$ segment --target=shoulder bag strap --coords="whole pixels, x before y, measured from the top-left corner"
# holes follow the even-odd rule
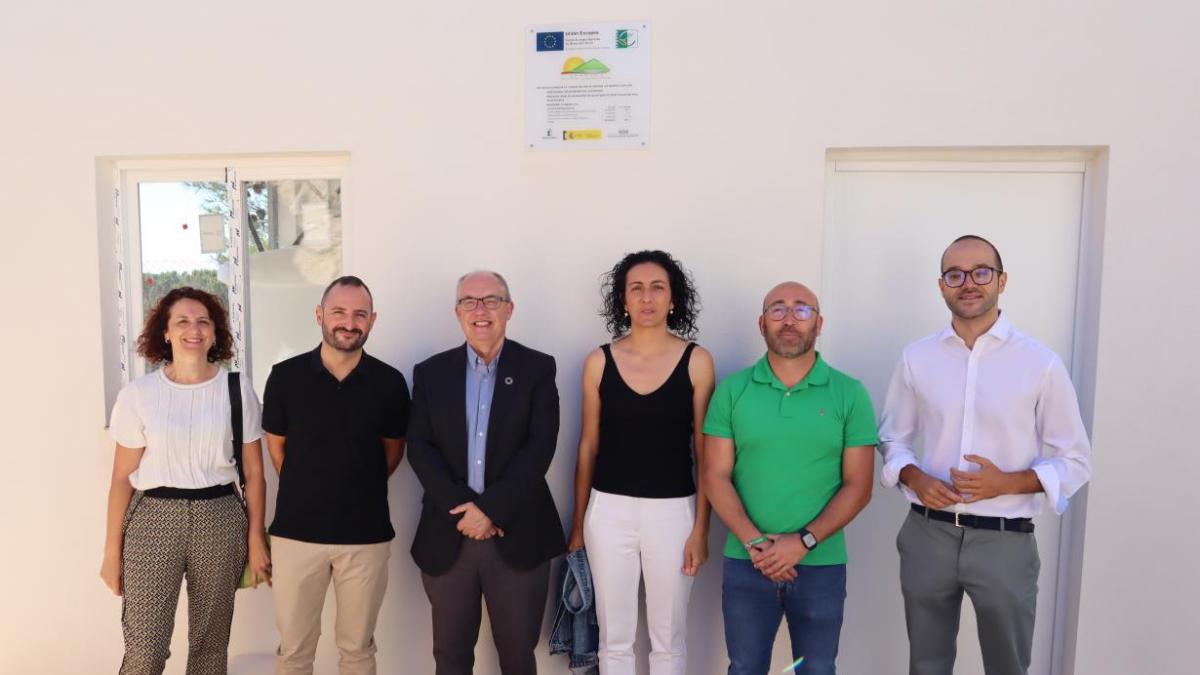
[[[233,443],[233,456],[236,466],[240,493],[244,496],[246,480],[243,467],[242,454],[243,447],[242,400],[240,385],[240,377],[238,372],[228,372],[229,397],[231,410],[231,420]]]

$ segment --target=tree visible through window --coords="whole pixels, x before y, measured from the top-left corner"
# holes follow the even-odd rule
[[[148,310],[175,287],[190,286],[215,294],[231,312],[239,355],[238,367],[251,371],[262,367],[254,382],[261,387],[271,364],[310,348],[320,340],[319,330],[312,320],[312,309],[325,285],[342,273],[341,164],[335,163],[316,166],[310,177],[303,177],[303,169],[283,163],[276,169],[258,167],[236,168],[245,227],[240,242],[243,253],[235,265],[228,222],[231,206],[226,182],[212,180],[216,173],[212,167],[200,167],[196,173],[209,180],[178,180],[179,170],[161,174],[145,171],[133,172],[124,192],[137,195],[136,204],[127,204],[132,227],[124,236],[137,239],[136,258],[128,260],[136,296],[124,344],[132,344]],[[133,358],[132,374],[144,373],[145,364]],[[236,283],[241,292],[231,299],[230,290]]]

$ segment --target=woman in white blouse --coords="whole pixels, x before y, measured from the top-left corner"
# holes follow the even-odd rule
[[[117,444],[108,503],[106,540],[100,576],[108,587],[123,598],[122,617],[125,651],[120,674],[161,674],[167,658],[182,579],[188,583],[189,675],[225,675],[235,591],[248,559],[253,583],[269,581],[270,563],[263,523],[265,495],[261,446],[261,408],[250,382],[241,376],[243,463],[246,485],[244,507],[234,488],[239,476],[233,456],[229,378],[220,364],[232,356],[232,338],[225,310],[214,295],[187,286],[170,291],[150,312],[138,341],[138,352],[152,364],[164,366],[129,383],[120,391],[110,420],[110,434]]]

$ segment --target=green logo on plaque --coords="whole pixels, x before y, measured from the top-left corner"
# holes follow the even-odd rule
[[[621,49],[633,48],[637,47],[638,41],[637,31],[625,29],[618,29],[616,32],[616,48]]]
[[[601,74],[609,72],[609,68],[602,62],[597,59],[592,59],[585,61],[581,58],[577,56],[572,56],[565,61],[562,70],[562,74]]]

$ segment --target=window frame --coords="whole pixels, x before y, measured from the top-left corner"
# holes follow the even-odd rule
[[[113,164],[112,184],[115,188],[113,207],[117,232],[112,257],[117,276],[118,345],[121,352],[120,385],[147,372],[147,361],[136,354],[136,341],[142,325],[142,260],[139,186],[144,183],[175,183],[187,181],[228,182],[230,178],[236,181],[237,199],[230,202],[242,203],[246,183],[306,179],[339,181],[341,206],[341,270],[347,269],[349,263],[346,243],[350,236],[353,224],[349,183],[349,156],[344,153],[321,153],[304,155],[228,156],[185,158],[147,158],[117,159]],[[230,308],[231,329],[235,337],[235,362],[240,370],[254,376],[248,343],[252,331],[249,293],[244,291],[240,311]],[[249,264],[234,264],[236,286],[249,290]],[[232,229],[228,241],[231,253],[236,245],[242,261],[249,253],[245,237],[234,236]],[[245,208],[238,208],[236,214],[240,228],[244,232],[247,225]],[[105,403],[111,408],[112,399]]]

